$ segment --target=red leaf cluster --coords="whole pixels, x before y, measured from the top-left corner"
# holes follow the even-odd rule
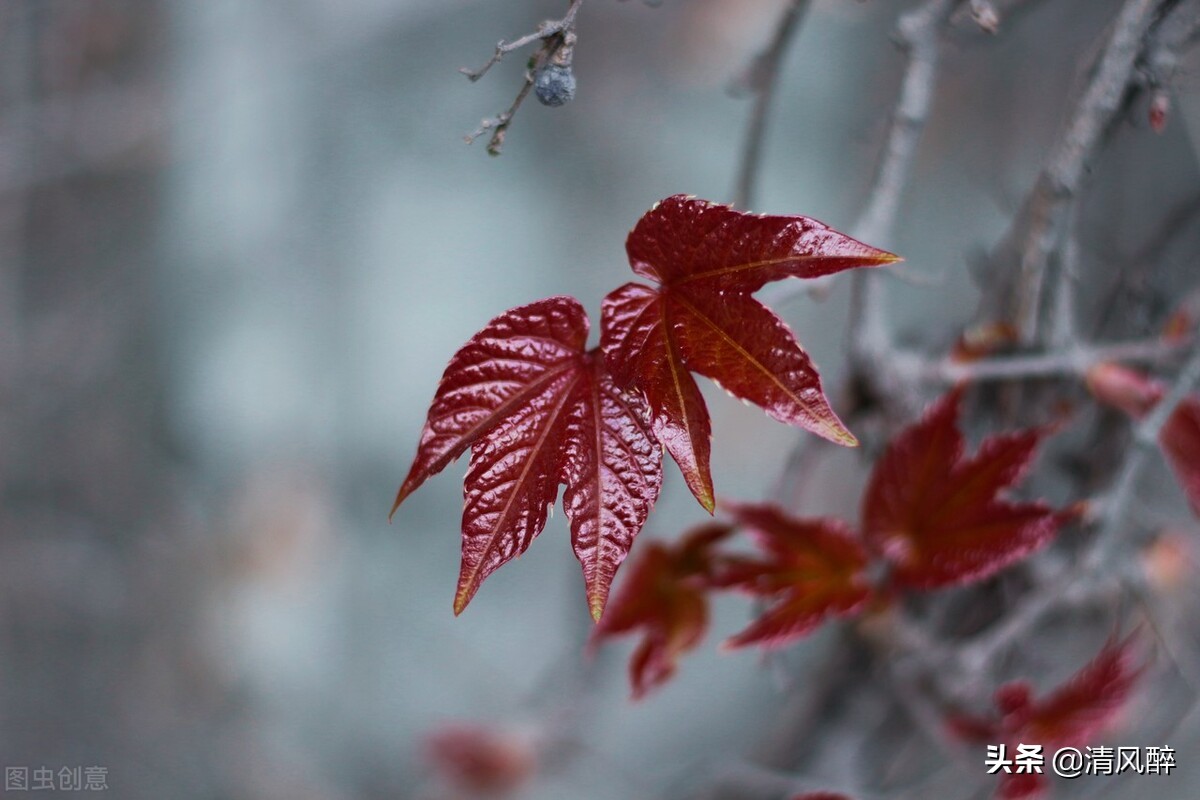
[[[489,574],[526,550],[543,529],[561,483],[574,549],[583,569],[590,612],[599,620],[614,576],[655,503],[661,484],[661,442],[677,460],[691,489],[710,513],[715,505],[709,465],[711,431],[707,409],[690,372],[701,372],[785,422],[800,425],[846,445],[855,441],[826,403],[816,370],[783,322],[749,295],[767,282],[789,277],[815,277],[857,266],[887,264],[897,259],[804,217],[753,216],[682,195],[663,200],[644,216],[628,238],[627,248],[633,271],[660,284],[655,288],[630,283],[605,298],[600,349],[585,349],[589,326],[583,307],[571,297],[554,297],[514,309],[495,318],[453,356],[436,391],[411,470],[398,491],[392,512],[425,481],[471,448],[462,524],[462,565],[453,609],[460,614]]]
[[[1166,420],[1158,435],[1158,441],[1171,468],[1184,491],[1194,514],[1200,518],[1200,395],[1192,394],[1182,399]],[[1098,399],[1118,408],[1136,419],[1144,418],[1166,394],[1166,386],[1137,371],[1114,364],[1100,364],[1088,371],[1087,380],[1090,389]]]
[[[897,435],[876,464],[863,497],[860,532],[837,518],[797,518],[774,506],[731,504],[724,507],[732,522],[717,536],[686,538],[679,553],[693,553],[703,541],[703,557],[690,556],[687,570],[675,566],[681,557],[657,545],[644,556],[618,594],[619,617],[603,617],[597,637],[646,629],[647,641],[634,657],[635,694],[639,695],[671,673],[667,669],[653,682],[642,677],[649,652],[667,651],[672,669],[676,657],[700,641],[706,619],[705,591],[734,589],[765,601],[765,611],[748,627],[725,642],[725,647],[780,647],[812,632],[827,619],[862,613],[874,600],[887,598],[893,590],[926,590],[983,580],[1047,543],[1069,516],[1042,503],[1014,503],[1001,495],[1028,470],[1046,429],[1034,429],[985,438],[974,456],[967,456],[957,420],[962,394],[955,390],[934,404],[923,418]],[[733,526],[747,533],[759,552],[753,555],[714,549]]]
[[[1119,641],[1111,640],[1093,660],[1059,687],[1040,700],[1035,700],[1031,685],[1025,681],[1013,682],[998,688],[993,699],[998,715],[988,718],[957,716],[950,719],[951,728],[960,738],[979,743],[1005,743],[1011,752],[1017,744],[1041,745],[1047,757],[1062,747],[1081,747],[1092,741],[1110,726],[1128,701],[1141,670],[1135,663],[1134,636]],[[1037,796],[1045,787],[1041,775],[1003,773],[998,796],[1005,798],[1024,798]]]

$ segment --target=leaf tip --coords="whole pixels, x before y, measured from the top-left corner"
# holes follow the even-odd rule
[[[727,654],[743,648],[749,643],[741,640],[741,637],[735,635],[724,639],[717,647],[718,652],[722,654]]]
[[[856,436],[852,433],[839,421],[835,419],[834,421],[825,423],[813,432],[835,444],[851,448],[859,446],[859,441]]]
[[[398,490],[392,507],[388,515],[388,521],[391,522],[396,512],[403,502],[412,492],[416,487],[412,485],[412,479],[410,475],[401,485]]]
[[[589,599],[589,610],[594,623],[599,623],[603,614],[605,603],[602,597],[594,596]]]
[[[474,595],[475,585],[460,585],[454,599],[453,608],[453,612],[456,617],[461,615]]]

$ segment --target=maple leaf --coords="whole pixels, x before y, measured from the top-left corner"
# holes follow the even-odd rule
[[[1111,639],[1094,659],[1040,701],[1034,699],[1032,686],[1027,681],[1014,681],[999,687],[993,699],[999,715],[991,718],[956,717],[951,720],[952,730],[963,738],[978,742],[1004,742],[1011,751],[1018,743],[1042,745],[1044,753],[1049,754],[1062,747],[1083,747],[1109,727],[1128,701],[1142,669],[1135,665],[1134,643],[1136,634],[1121,640]],[[1045,788],[1040,776],[1014,773],[1003,774],[997,796],[1004,798],[1023,798],[1035,796]]]
[[[698,526],[673,545],[652,542],[644,548],[593,632],[592,643],[642,629],[645,634],[631,657],[630,674],[634,700],[641,699],[651,690],[662,685],[674,674],[679,657],[696,647],[704,637],[708,623],[707,589],[711,588],[717,567],[717,559],[711,548],[735,530],[732,525],[714,522]]]
[[[641,390],[650,406],[655,434],[677,463],[691,491],[710,514],[716,507],[710,468],[711,426],[707,408],[691,372],[708,376],[734,396],[758,405],[780,422],[801,426],[836,443],[853,446],[857,441],[827,404],[816,368],[783,321],[750,295],[767,283],[789,277],[813,278],[860,266],[879,266],[900,260],[896,256],[861,243],[807,217],[752,215],[681,194],[663,200],[641,218],[625,242],[632,271],[658,285],[626,284],[605,297],[602,310],[602,350],[617,384]]]
[[[1018,481],[1029,467],[1045,429],[1033,429],[985,438],[974,457],[964,456],[964,440],[957,423],[961,394],[957,389],[943,397],[915,424],[899,434],[876,463],[862,503],[862,532],[867,546],[891,562],[893,584],[901,588],[930,589],[984,579],[1048,543],[1070,514],[1056,512],[1044,503],[1015,503],[1000,498],[1000,492]]]
[[[754,644],[766,647],[782,646],[810,633],[828,617],[849,615],[862,609],[871,596],[872,590],[867,572],[868,554],[853,531],[842,521],[831,518],[804,519],[792,517],[776,507],[764,505],[735,505],[727,508],[738,524],[745,528],[765,553],[766,558],[727,557],[720,578],[721,586],[738,588],[772,603],[759,618],[743,631],[726,641],[725,647],[734,648]]]
[[[1194,394],[1183,398],[1167,418],[1158,436],[1159,443],[1173,472],[1186,495],[1193,513],[1200,518],[1200,397]],[[1134,370],[1115,364],[1101,364],[1090,369],[1087,375],[1088,386],[1099,399],[1120,409],[1136,419],[1140,419],[1150,412],[1167,393],[1166,386]]]
[[[524,551],[545,526],[548,508],[556,501],[559,483],[566,483],[563,502],[570,524],[574,552],[582,564],[590,612],[597,620],[603,611],[612,579],[653,506],[661,484],[661,451],[648,428],[648,413],[641,398],[618,389],[609,376],[598,350],[584,351],[589,324],[582,306],[573,298],[560,296],[538,301],[500,314],[453,356],[435,394],[412,467],[399,490],[392,512],[420,485],[470,448],[472,453],[464,485],[462,564],[454,605],[455,614],[461,613],[488,574]]]

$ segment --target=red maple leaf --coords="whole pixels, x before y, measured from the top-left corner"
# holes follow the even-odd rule
[[[1194,394],[1183,398],[1167,418],[1157,437],[1170,466],[1187,497],[1193,513],[1200,518],[1200,397]],[[1100,364],[1088,371],[1087,380],[1089,387],[1099,399],[1124,411],[1136,419],[1144,418],[1161,400],[1167,391],[1164,385],[1134,370],[1115,364]]]
[[[1093,660],[1041,700],[1034,700],[1032,686],[1026,681],[1011,682],[997,689],[994,700],[998,715],[992,718],[954,717],[951,721],[952,730],[964,738],[975,742],[1004,743],[1011,752],[1016,744],[1041,745],[1047,759],[1060,747],[1084,747],[1108,728],[1128,701],[1141,670],[1135,663],[1134,644],[1135,637],[1131,635],[1123,640],[1110,640]],[[1004,798],[1027,798],[1040,794],[1045,787],[1040,775],[1003,773],[997,796]]]
[[[553,297],[513,309],[495,318],[454,355],[438,386],[411,470],[398,492],[393,511],[427,478],[440,471],[470,447],[472,454],[464,485],[462,564],[453,611],[460,614],[488,574],[526,550],[545,525],[548,507],[556,501],[559,483],[566,483],[563,505],[570,522],[574,552],[582,564],[591,614],[600,618],[612,579],[656,500],[661,482],[661,451],[650,432],[644,401],[615,387],[597,350],[584,351],[589,324],[582,306],[572,297]]]
[[[725,646],[733,648],[754,644],[766,647],[782,646],[810,633],[828,617],[849,615],[862,609],[872,595],[868,572],[868,554],[854,532],[842,521],[831,518],[797,519],[770,505],[735,505],[727,508],[738,524],[747,530],[766,555],[762,558],[728,556],[721,567],[720,586],[737,588],[767,600],[770,605],[760,617],[743,631],[726,641]]]
[[[929,589],[984,579],[1048,543],[1068,516],[1040,502],[1016,503],[1001,499],[1000,492],[1020,480],[1030,465],[1044,430],[1035,429],[985,438],[974,457],[964,456],[964,440],[957,424],[961,393],[954,390],[934,405],[921,420],[898,435],[875,464],[862,504],[862,532],[867,546],[891,562],[893,584],[900,588]]]
[[[737,397],[762,407],[772,418],[800,426],[839,444],[853,445],[857,443],[826,402],[816,368],[784,322],[750,295],[767,283],[789,277],[812,278],[860,266],[876,266],[896,262],[898,257],[863,244],[811,219],[799,216],[758,216],[701,200],[678,195],[665,199],[643,216],[627,239],[626,248],[634,272],[658,285],[626,284],[605,297],[602,314],[602,350],[618,385],[640,389],[650,404],[655,435],[677,462],[691,491],[710,514],[716,506],[710,470],[710,418],[692,371],[707,376]]]
[[[645,635],[631,657],[630,674],[634,700],[641,699],[649,691],[662,685],[674,674],[679,657],[697,646],[705,635],[708,623],[708,603],[706,592],[712,586],[718,563],[712,548],[734,530],[732,525],[713,522],[695,528],[672,546],[653,541],[644,548],[593,632],[593,645],[606,638],[642,630]]]

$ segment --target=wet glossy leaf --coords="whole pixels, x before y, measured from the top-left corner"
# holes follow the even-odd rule
[[[764,647],[782,646],[810,633],[829,617],[848,615],[863,609],[872,593],[867,571],[868,554],[854,532],[842,521],[831,518],[795,518],[773,506],[743,505],[725,507],[756,542],[764,554],[760,557],[729,556],[723,567],[720,581],[723,586],[738,588],[769,603],[763,614],[747,628],[726,642],[726,647],[739,647],[753,644]]]
[[[900,588],[929,589],[986,578],[1049,542],[1067,516],[1056,512],[1044,503],[1018,503],[1003,499],[1002,492],[1018,481],[1029,468],[1044,430],[1038,429],[987,437],[972,458],[964,455],[964,440],[957,424],[961,393],[953,391],[933,406],[919,422],[897,435],[876,464],[863,499],[862,522],[865,544],[891,563],[893,584]]]
[[[429,476],[435,474],[470,447],[473,451],[464,484],[462,566],[453,609],[460,614],[489,573],[524,551],[545,526],[548,508],[556,500],[559,483],[565,483],[564,506],[570,521],[575,552],[583,567],[589,606],[595,618],[602,612],[610,583],[657,498],[661,480],[661,452],[648,427],[648,415],[642,399],[616,389],[597,351],[583,351],[589,326],[583,308],[572,297],[552,297],[499,315],[455,354],[438,387],[412,468],[397,494],[396,507]]]
[[[857,441],[834,414],[824,396],[817,370],[784,323],[749,295],[769,282],[789,277],[812,278],[859,266],[876,266],[896,262],[897,257],[861,243],[806,217],[753,215],[678,194],[660,202],[642,218],[627,239],[627,251],[633,271],[658,285],[626,284],[610,294],[603,303],[602,350],[618,385],[637,388],[648,400],[657,436],[679,465],[690,490],[710,513],[716,507],[710,472],[709,413],[690,373],[696,372],[713,379],[733,395],[760,406],[776,420],[803,427],[838,444],[853,445]]]

